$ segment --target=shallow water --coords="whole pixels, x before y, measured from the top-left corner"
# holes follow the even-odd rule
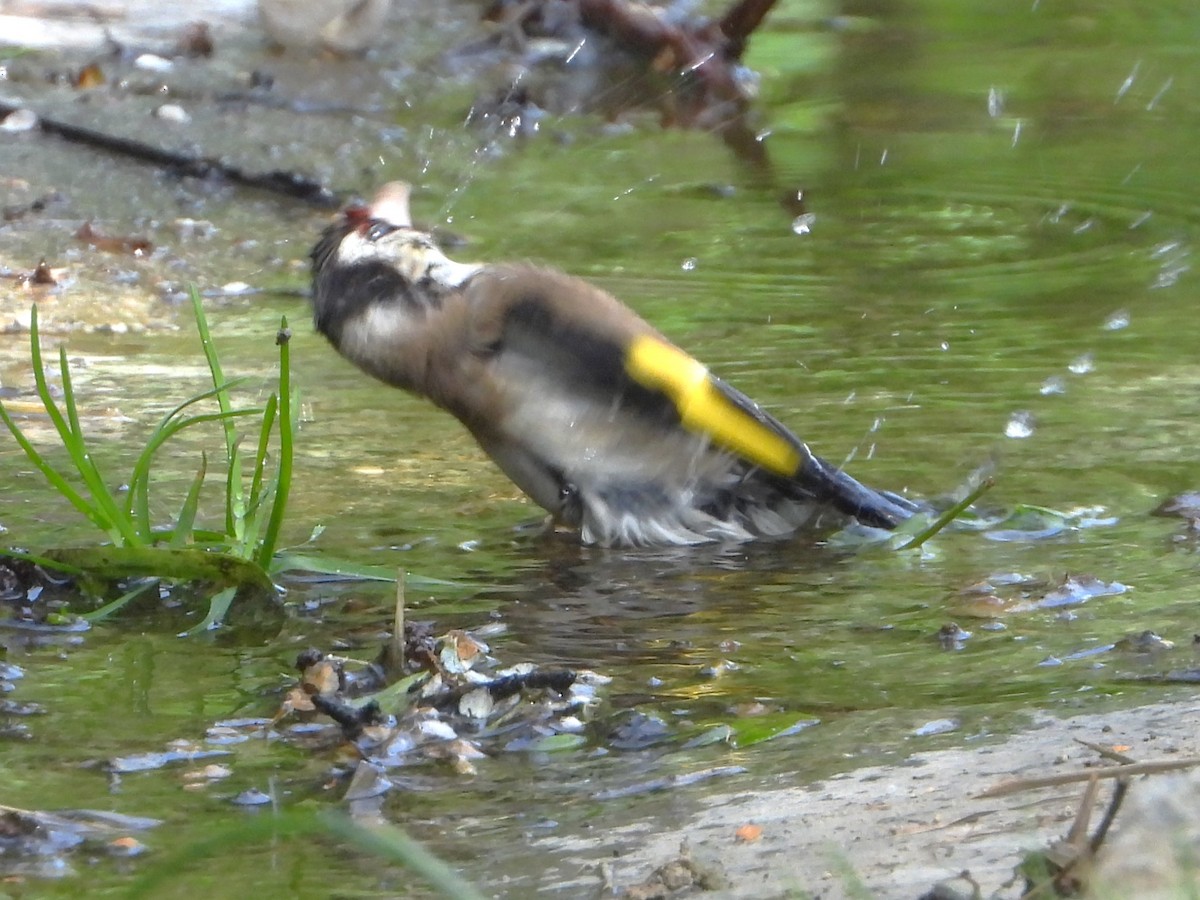
[[[308,330],[306,302],[286,292],[211,299],[208,313],[227,368],[270,389],[276,325],[287,314],[305,417],[288,536],[298,543],[319,523],[323,552],[481,585],[468,593],[413,596],[416,616],[473,625],[493,616],[509,628],[493,645],[499,656],[591,667],[615,676],[609,703],[660,715],[681,734],[726,721],[750,734],[749,704],[762,703],[764,731],[819,718],[799,734],[752,747],[491,759],[471,781],[424,767],[401,781],[388,813],[501,896],[572,892],[581,867],[622,848],[621,826],[648,821],[672,825],[705,788],[597,804],[594,792],[674,771],[739,763],[751,771],[722,787],[751,791],[766,778],[802,783],[861,762],[1004,732],[1035,710],[1073,711],[1164,696],[1121,676],[1190,665],[1195,554],[1177,522],[1147,516],[1160,499],[1195,485],[1197,368],[1191,252],[1198,225],[1194,156],[1200,71],[1190,7],[1145,12],[1063,10],[1049,3],[979,14],[932,2],[869,5],[856,20],[810,4],[784,4],[752,44],[748,62],[763,75],[759,116],[771,167],[747,166],[706,133],[611,128],[594,119],[552,116],[527,140],[490,139],[460,125],[471,92],[396,64],[275,62],[284,87],[310,96],[355,97],[370,115],[302,119],[306,131],[281,154],[352,192],[398,177],[419,182],[414,213],[468,239],[456,258],[533,259],[591,278],[614,292],[861,480],[928,498],[953,492],[981,465],[994,463],[998,483],[981,504],[1007,510],[1026,503],[1085,513],[1092,525],[1040,539],[1001,541],[976,533],[942,534],[922,554],[842,550],[803,539],[780,545],[673,553],[609,553],[538,540],[517,527],[538,517],[450,418],[365,380]],[[0,142],[2,168],[67,198],[53,215],[4,227],[5,265],[30,269],[40,255],[67,260],[79,283],[41,302],[48,328],[68,333],[87,417],[119,471],[129,465],[143,427],[203,383],[202,360],[186,308],[160,298],[190,278],[209,290],[235,280],[270,289],[303,289],[302,259],[325,216],[278,200],[169,180],[20,137]],[[299,614],[265,647],[178,640],[144,623],[98,627],[75,646],[13,644],[7,657],[28,671],[15,696],[44,704],[47,715],[25,720],[31,740],[10,742],[6,803],[29,807],[96,806],[169,819],[147,842],[187,843],[241,815],[213,792],[185,793],[171,773],[126,776],[117,786],[81,762],[154,749],[232,715],[270,715],[296,649],[378,629],[390,616],[388,590],[353,587],[334,594],[323,616]],[[397,890],[390,874],[286,846],[250,851],[187,884],[233,894],[305,883],[300,895]],[[32,546],[90,539],[8,445],[0,449],[0,519],[11,543]],[[999,611],[963,594],[968,585],[1010,571],[1048,582],[1087,574],[1129,590],[1061,608]],[[322,794],[323,762],[267,744],[234,747],[235,790],[276,778],[288,798]],[[161,250],[148,262],[102,256],[68,239],[84,217],[115,233],[149,232]],[[243,152],[271,133],[267,114],[223,110],[212,141]],[[1157,658],[1091,650],[1150,628],[1180,648]],[[0,337],[2,386],[28,388],[25,335]],[[119,321],[126,304],[152,329],[131,335],[69,329],[72,321]],[[203,441],[185,441],[159,476],[183,489]],[[181,214],[214,221],[216,235],[184,242],[169,223]],[[961,650],[942,650],[935,634],[951,620],[974,633]],[[799,232],[780,199],[800,191],[813,218]],[[99,889],[124,884],[126,870],[108,863],[87,873]],[[2,286],[3,318],[19,316],[30,296]],[[924,722],[950,718],[959,726],[946,736],[915,737]],[[290,602],[328,592],[291,584]]]

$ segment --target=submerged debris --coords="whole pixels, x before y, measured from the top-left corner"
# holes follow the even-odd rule
[[[453,630],[436,639],[427,625],[407,622],[404,627],[404,672],[389,674],[384,658],[367,665],[306,649],[296,660],[301,678],[287,693],[272,726],[294,717],[309,721],[315,716],[332,721],[320,729],[326,747],[340,740],[350,742],[361,759],[384,769],[418,759],[445,762],[459,774],[474,774],[474,761],[498,752],[560,750],[581,745],[583,722],[597,702],[596,688],[610,680],[590,671],[543,668],[527,663],[500,670],[484,642],[468,632]],[[311,743],[317,735],[305,727],[302,739]]]
[[[689,845],[685,840],[680,848],[679,856],[659,866],[644,880],[625,889],[620,895],[627,900],[665,900],[695,891],[713,891],[728,888],[731,884],[718,864],[698,861],[693,855]],[[611,881],[610,875],[605,881]]]
[[[103,234],[95,229],[90,221],[84,223],[74,234],[75,238],[101,251],[118,254],[127,254],[140,257],[149,255],[153,249],[153,245],[147,238],[134,236],[115,237]]]
[[[76,851],[84,851],[90,856],[128,857],[140,853],[145,847],[130,832],[147,830],[162,823],[157,819],[129,816],[107,811],[85,809],[48,811],[23,809],[10,806],[0,806],[0,871],[6,879],[20,880],[26,877],[55,878],[73,874],[67,856]]]
[[[960,596],[964,604],[961,611],[966,614],[980,616],[995,616],[1075,606],[1096,598],[1124,594],[1129,590],[1129,586],[1116,581],[1108,582],[1089,574],[1067,575],[1058,581],[1017,573],[997,573],[961,589]]]

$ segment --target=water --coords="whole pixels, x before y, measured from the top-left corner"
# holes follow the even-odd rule
[[[985,508],[1043,505],[1105,522],[1038,540],[998,541],[971,532],[941,535],[923,553],[847,552],[809,542],[684,553],[612,553],[538,541],[516,527],[539,516],[446,415],[364,379],[306,328],[306,302],[284,292],[211,300],[208,311],[227,368],[269,391],[275,327],[286,313],[305,416],[287,539],[301,542],[318,523],[324,552],[483,585],[467,594],[413,596],[414,615],[447,623],[505,622],[500,656],[591,667],[614,675],[609,704],[658,714],[682,735],[725,721],[749,733],[819,718],[819,726],[754,748],[485,760],[473,781],[428,769],[405,774],[387,813],[499,893],[516,896],[578,876],[578,860],[599,861],[631,822],[673,824],[706,789],[597,805],[593,792],[682,768],[741,763],[751,771],[729,789],[750,790],[768,776],[799,784],[852,765],[1005,731],[1036,710],[1072,711],[1163,696],[1118,676],[1189,665],[1185,648],[1158,659],[1085,651],[1147,628],[1186,646],[1193,629],[1194,549],[1175,522],[1146,515],[1161,498],[1195,485],[1194,241],[1198,223],[1193,167],[1198,65],[1193,11],[1063,10],[1047,3],[976,14],[932,1],[899,9],[880,3],[830,25],[828,10],[800,3],[775,13],[747,59],[763,75],[759,114],[770,165],[742,163],[712,136],[549,116],[532,138],[497,145],[460,125],[470,91],[392,68],[388,77],[413,91],[384,90],[378,71],[349,62],[336,80],[316,64],[279,63],[285,87],[338,97],[360,83],[359,106],[387,111],[356,118],[312,119],[283,155],[362,193],[392,177],[420,180],[413,212],[470,240],[455,259],[537,259],[603,284],[861,480],[930,498],[953,492],[984,464],[997,472]],[[147,842],[185,844],[241,816],[218,796],[275,778],[287,797],[320,796],[327,763],[275,745],[234,748],[235,785],[193,794],[161,771],[110,782],[87,761],[155,749],[230,715],[269,714],[297,649],[379,626],[389,618],[387,590],[355,586],[262,647],[182,640],[121,623],[97,629],[76,645],[14,645],[8,657],[28,670],[15,695],[44,704],[47,715],[26,721],[31,741],[10,743],[6,802],[19,806],[97,806],[169,819]],[[71,333],[88,427],[103,436],[101,458],[127,470],[141,429],[203,383],[202,361],[185,309],[159,301],[161,281],[302,288],[302,258],[325,217],[283,202],[153,178],[135,167],[94,161],[116,187],[99,207],[74,154],[35,169],[43,144],[0,145],[0,156],[70,198],[56,217],[5,233],[14,269],[44,254],[67,259],[82,284],[41,306],[52,327],[140,303],[152,328],[141,334]],[[220,890],[279,889],[302,878],[310,891],[395,889],[390,875],[285,844],[224,863]],[[13,543],[36,546],[91,538],[7,446],[0,451],[0,519]],[[1070,574],[1126,584],[1131,589],[1065,608],[1012,611],[979,600],[971,585],[1013,571],[1044,582],[1036,597]],[[145,263],[80,251],[55,224],[95,216],[111,233],[146,231],[167,251]],[[23,335],[0,342],[3,386],[29,385]],[[203,440],[186,438],[159,477],[182,490]],[[219,233],[200,241],[173,238],[169,222],[181,213],[213,220]],[[952,620],[973,633],[960,650],[942,650],[936,632]],[[123,884],[122,866],[87,871],[98,887]],[[5,285],[0,300],[7,319],[30,299]],[[950,734],[913,737],[928,721],[957,720]],[[804,196],[804,229],[784,197]],[[113,284],[115,268],[138,276]]]

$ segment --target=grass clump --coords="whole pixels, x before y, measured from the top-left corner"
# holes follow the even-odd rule
[[[181,403],[165,415],[145,441],[122,491],[101,469],[82,429],[65,348],[59,350],[58,368],[62,387],[61,407],[53,395],[45,373],[35,304],[31,315],[30,350],[37,393],[69,461],[58,467],[34,446],[1,402],[0,418],[30,460],[57,492],[107,537],[105,546],[51,550],[33,559],[42,564],[95,579],[142,579],[131,590],[87,616],[92,619],[112,614],[161,579],[214,584],[207,615],[193,632],[219,626],[239,589],[275,596],[272,576],[287,565],[276,554],[289,494],[299,405],[290,377],[289,332],[285,316],[276,337],[279,356],[278,383],[262,406],[238,407],[232,390],[245,379],[226,380],[197,290],[190,293],[195,318],[213,386]],[[166,444],[185,430],[211,423],[219,424],[223,432],[225,465],[223,529],[207,529],[197,524],[201,492],[209,471],[207,454],[202,452],[197,469],[171,521],[163,526],[152,521],[151,468]],[[204,401],[215,401],[216,410],[201,411]]]

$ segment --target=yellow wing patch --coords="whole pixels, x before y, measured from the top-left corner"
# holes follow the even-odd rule
[[[712,380],[706,367],[680,350],[653,337],[641,336],[634,339],[626,354],[625,367],[629,375],[642,386],[663,392],[673,401],[683,425],[690,430],[708,435],[714,443],[776,474],[794,476],[801,462],[801,455],[790,442],[740,408],[722,393]]]

